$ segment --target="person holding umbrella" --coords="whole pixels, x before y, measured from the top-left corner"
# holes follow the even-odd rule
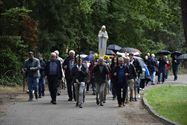
[[[177,76],[178,72],[178,69],[180,62],[177,58],[177,55],[173,55],[172,58],[172,69],[174,77],[174,80],[175,82],[178,78],[178,74]]]
[[[158,84],[162,81],[163,84],[165,80],[166,67],[165,64],[166,66],[167,62],[165,58],[164,54],[161,54],[159,59],[158,62]]]

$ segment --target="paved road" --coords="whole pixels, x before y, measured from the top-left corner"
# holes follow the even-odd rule
[[[99,106],[96,105],[95,100],[95,96],[89,95],[87,94],[86,98],[86,102],[83,108],[81,109],[77,107],[75,107],[75,102],[68,102],[67,99],[67,95],[65,95],[58,97],[57,105],[53,105],[49,103],[50,99],[49,96],[47,96],[37,101],[29,102],[24,101],[18,102],[15,103],[9,106],[5,116],[0,118],[0,125],[142,125],[140,124],[145,125],[145,124],[149,125],[151,124],[160,125],[160,124],[156,119],[152,118],[142,106],[140,101],[136,102],[129,103],[126,107],[119,108],[118,109],[116,100],[112,100],[111,95],[108,95],[107,101],[105,105],[103,107]]]
[[[152,117],[143,107],[141,103],[140,99],[136,102],[131,102],[124,107],[118,108],[116,100],[112,100],[112,97],[109,93],[106,104],[102,107],[96,105],[95,100],[95,96],[91,95],[92,94],[87,93],[86,98],[86,103],[82,109],[75,107],[75,102],[68,102],[67,99],[68,99],[66,94],[61,95],[57,99],[57,105],[53,105],[49,103],[51,97],[47,96],[37,101],[30,102],[24,101],[14,102],[13,104],[9,105],[5,114],[5,115],[0,118],[0,125],[161,125],[160,121]],[[187,79],[186,74],[178,77],[181,80],[176,82],[186,83]],[[172,82],[172,78],[169,78],[168,81]]]

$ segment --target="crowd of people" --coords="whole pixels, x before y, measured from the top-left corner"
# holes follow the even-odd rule
[[[56,97],[61,94],[62,88],[67,87],[68,101],[76,101],[76,106],[82,108],[85,101],[85,96],[91,85],[92,90],[92,94],[96,96],[96,104],[102,106],[106,103],[106,97],[109,92],[111,92],[114,101],[117,97],[117,102],[119,107],[123,106],[130,101],[137,101],[137,98],[140,98],[140,90],[143,90],[146,85],[149,84],[155,85],[156,84],[164,83],[167,78],[168,70],[172,67],[173,72],[174,76],[174,80],[177,80],[177,76],[178,68],[180,63],[174,55],[171,62],[165,55],[160,55],[158,59],[152,54],[147,53],[144,59],[136,56],[132,53],[127,54],[125,57],[119,57],[116,55],[112,55],[111,59],[105,60],[101,58],[89,60],[85,60],[79,55],[76,56],[76,52],[73,50],[69,51],[69,55],[66,59],[62,59],[59,55],[59,51],[57,50],[51,53],[49,61],[44,61],[41,55],[37,58],[35,57],[33,52],[28,52],[28,58],[24,64],[23,70],[26,76],[29,94],[29,101],[33,101],[33,93],[36,99],[40,98],[45,95],[45,80],[47,79],[48,86],[51,98],[51,103],[56,105]],[[158,75],[158,80],[156,80],[156,75]]]

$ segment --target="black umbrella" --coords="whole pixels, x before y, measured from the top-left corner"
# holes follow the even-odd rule
[[[171,57],[174,57],[174,55],[178,56],[182,55],[182,53],[178,51],[175,51],[171,53]]]
[[[143,59],[140,57],[134,56],[134,58],[138,60],[139,64],[141,67],[142,68],[144,68],[145,63]]]
[[[122,48],[121,47],[115,44],[111,44],[106,48],[109,50],[118,51]]]
[[[111,50],[106,50],[106,55],[114,55],[116,53]]]
[[[187,53],[185,54],[180,55],[177,59],[182,60],[187,60]]]
[[[157,53],[159,55],[169,55],[171,52],[167,50],[162,50]]]
[[[127,52],[125,53],[133,53],[135,55],[140,55],[141,53],[141,51],[135,48],[127,47],[125,47],[121,49],[120,50],[119,52],[123,53]]]

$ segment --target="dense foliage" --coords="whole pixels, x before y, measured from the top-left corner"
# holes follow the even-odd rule
[[[143,53],[152,52],[154,53],[161,49],[176,50],[184,51],[185,42],[183,32],[180,2],[179,0],[140,0],[136,1],[130,0],[0,0],[0,34],[3,38],[0,39],[0,58],[6,58],[6,60],[1,60],[0,63],[1,69],[0,76],[3,76],[9,70],[16,72],[20,71],[21,66],[25,58],[25,53],[30,50],[43,53],[47,56],[50,51],[57,49],[61,51],[61,55],[65,54],[67,49],[73,49],[78,50],[79,46],[82,52],[87,53],[91,50],[97,51],[97,42],[98,44],[97,36],[98,32],[103,24],[107,26],[107,30],[109,35],[109,39],[108,43],[115,43],[123,47],[134,47],[140,49]],[[12,40],[16,35],[21,39]],[[11,44],[4,38],[6,35],[11,43]]]

